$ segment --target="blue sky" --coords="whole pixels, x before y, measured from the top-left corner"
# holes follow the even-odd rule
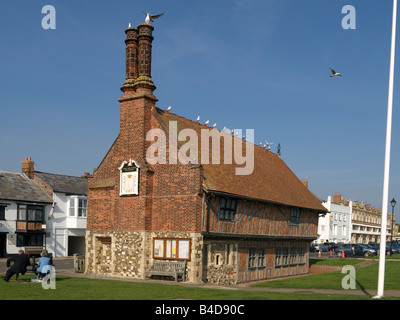
[[[159,100],[157,106],[163,109],[172,106],[172,112],[193,120],[199,115],[203,121],[208,119],[219,128],[255,129],[255,143],[267,140],[274,143],[271,150],[276,152],[277,143],[281,144],[282,158],[299,178],[308,178],[310,190],[323,199],[340,191],[345,199],[364,201],[378,207],[382,207],[382,196],[388,91],[392,1],[314,0],[249,0],[187,1],[179,0],[135,1],[54,1],[21,0],[3,2],[0,14],[0,120],[0,170],[19,172],[23,158],[32,157],[37,170],[78,176],[97,167],[119,132],[119,104],[117,100],[123,93],[119,90],[125,79],[125,30],[130,22],[135,26],[145,21],[143,12],[166,12],[164,16],[154,22],[152,77],[157,88],[154,93]],[[400,48],[398,44],[396,62],[389,200],[394,197],[400,202],[400,164],[399,88]],[[54,5],[56,12],[56,30],[44,30],[41,25],[43,5]],[[342,7],[351,4],[356,8],[356,30],[342,29]],[[342,73],[343,78],[330,78],[329,66]]]

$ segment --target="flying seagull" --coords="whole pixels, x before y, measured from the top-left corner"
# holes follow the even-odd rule
[[[336,72],[336,71],[331,68],[329,68],[332,74],[330,77],[339,76],[343,76],[341,74]]]
[[[170,111],[172,108],[170,105],[167,110],[168,111]]]
[[[159,14],[155,15],[151,15],[150,13],[145,13],[146,17],[145,22],[147,24],[151,24],[149,23],[154,21],[154,19],[156,19],[162,16],[164,13]]]

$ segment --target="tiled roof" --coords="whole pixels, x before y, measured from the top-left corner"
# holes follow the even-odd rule
[[[252,173],[248,175],[236,175],[235,171],[238,166],[233,160],[233,164],[223,164],[223,141],[221,140],[220,154],[222,159],[221,164],[211,164],[211,145],[210,148],[210,164],[202,164],[204,171],[204,182],[203,187],[209,191],[216,191],[229,194],[281,204],[311,209],[323,212],[327,212],[326,208],[322,206],[318,198],[302,183],[278,155],[258,146],[254,145],[254,169]],[[192,129],[196,131],[200,145],[201,129],[212,129],[212,128],[184,118],[163,110],[156,108],[153,113],[160,123],[167,136],[168,142],[169,121],[176,121],[178,134],[182,129]],[[246,149],[245,144],[250,142],[241,140],[243,153]],[[180,142],[181,146],[187,142]],[[199,147],[199,158],[201,152]]]
[[[0,200],[24,201],[28,202],[47,203],[52,203],[52,199],[32,180],[28,178],[22,173],[15,173],[0,171]]]
[[[87,195],[87,179],[85,178],[57,174],[47,173],[35,171],[35,176],[37,176],[50,186],[53,190],[55,192],[77,195]]]

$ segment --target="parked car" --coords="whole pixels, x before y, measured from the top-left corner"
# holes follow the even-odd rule
[[[335,254],[340,257],[342,256],[342,252],[344,252],[345,257],[354,255],[353,254],[352,251],[352,245],[350,244],[339,244],[335,249]]]
[[[337,246],[336,243],[332,242],[326,242],[323,244],[327,247],[328,251],[334,250]]]
[[[398,245],[397,245],[393,242],[392,246],[391,248],[390,242],[386,242],[386,255],[389,255],[392,249],[392,253],[400,253],[400,249]],[[380,247],[380,243],[374,242],[369,242],[368,245],[372,246],[376,251],[379,255]]]
[[[310,244],[309,247],[309,252],[316,252],[317,250],[316,251],[316,246],[314,244]]]
[[[342,250],[344,253],[345,257],[350,256],[375,256],[377,255],[377,251],[373,248],[367,245],[363,244],[340,244],[335,250],[335,254],[340,257],[342,256]]]
[[[400,249],[398,244],[397,241],[392,241],[392,243],[388,242],[387,244],[390,249],[392,250],[392,254],[395,254],[400,253]]]
[[[321,251],[322,252],[326,252],[330,250],[324,245],[326,244],[318,244],[319,248],[318,252],[320,249]]]
[[[378,251],[365,244],[356,244],[355,247],[355,252],[357,252],[358,253],[354,255],[359,255],[358,249],[359,250],[361,250],[363,256],[376,256]]]

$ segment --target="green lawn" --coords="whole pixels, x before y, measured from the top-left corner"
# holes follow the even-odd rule
[[[309,259],[309,264],[311,265],[316,264],[314,265],[319,265],[338,266],[353,265],[353,266],[363,261],[361,261],[358,259],[322,259],[318,258],[320,259]]]
[[[243,290],[215,289],[191,287],[177,285],[172,282],[168,284],[134,282],[67,277],[59,276],[56,282],[56,289],[50,289],[44,290],[40,283],[19,282],[11,281],[8,283],[4,282],[0,282],[0,299],[3,300],[164,300],[183,299],[206,300],[314,300],[319,300],[323,299],[336,300],[369,300],[370,298],[366,296],[338,295],[329,295],[297,293],[255,292],[251,292]],[[20,278],[23,279],[28,279],[28,275]]]
[[[305,293],[300,291],[307,289],[341,289],[341,281],[345,275],[338,272],[315,274],[301,277],[284,279],[257,284],[253,287],[298,288],[300,292],[290,293],[286,293],[258,291],[249,291],[238,288],[220,289],[192,287],[176,284],[172,281],[166,281],[165,283],[135,282],[116,280],[93,279],[77,277],[57,276],[56,283],[56,289],[43,289],[40,283],[28,282],[32,275],[21,276],[19,282],[13,281],[7,283],[0,280],[0,300],[164,300],[183,299],[206,300],[310,300],[328,299],[333,300],[368,300],[372,298],[364,295],[335,294],[331,295]],[[377,289],[378,262],[368,267],[356,269],[357,289]],[[386,261],[385,289],[395,289],[400,290],[400,283],[398,279],[400,272],[400,262]],[[321,264],[325,263],[343,265],[344,261],[353,265],[360,261],[334,259],[324,262],[320,259],[316,259],[315,263]],[[384,299],[391,299],[389,296]]]
[[[288,288],[323,289],[342,289],[341,283],[344,276],[340,271],[332,272],[320,274],[313,274],[303,277],[291,278],[278,280],[255,284],[252,286],[259,287]],[[376,289],[377,287],[378,273],[379,263],[375,263],[367,267],[356,269],[356,289]],[[386,261],[385,266],[385,289],[400,290],[400,283],[399,279],[400,271],[400,261]],[[330,260],[320,261],[319,264],[338,265],[343,265],[343,263],[350,265],[355,265],[355,261],[361,262],[359,260],[335,259]]]

